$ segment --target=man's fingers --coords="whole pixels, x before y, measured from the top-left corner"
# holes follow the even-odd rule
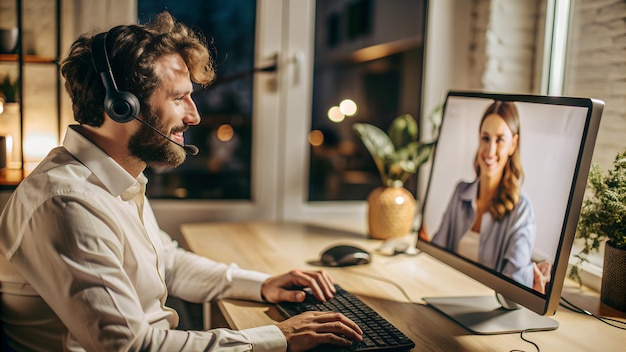
[[[278,300],[280,301],[291,302],[301,302],[305,299],[306,295],[304,291],[298,290],[281,290],[278,294]]]
[[[285,274],[271,277],[264,282],[261,288],[262,297],[269,302],[274,303],[285,301],[297,302],[302,301],[303,296],[286,291],[299,291],[298,289],[306,287],[310,289],[312,294],[319,300],[323,302],[333,297],[336,292],[333,281],[329,273],[325,271],[309,271],[293,270]]]
[[[344,315],[340,313],[332,312],[313,312],[317,314],[313,320],[321,324],[319,332],[345,333],[349,334],[351,338],[360,338],[363,332],[358,325]]]
[[[321,301],[325,301],[333,297],[336,292],[333,281],[328,272],[324,271],[317,271],[313,272],[299,272],[298,274],[302,275],[304,280],[308,281],[309,283],[307,286],[311,288],[313,294],[317,299]]]
[[[318,312],[310,311],[295,316],[277,324],[287,339],[289,351],[307,351],[322,344],[330,344],[348,347],[352,344],[352,341],[362,341],[362,331],[357,325],[342,314],[334,312]]]
[[[299,286],[310,288],[313,295],[319,300],[323,302],[333,297],[336,291],[331,277],[326,271],[308,272],[297,270],[292,270],[290,273],[292,283]]]
[[[329,344],[341,346],[345,346],[347,347],[352,345],[353,341],[342,337],[334,333],[325,333],[327,334],[322,334],[319,340],[318,339],[319,344]]]

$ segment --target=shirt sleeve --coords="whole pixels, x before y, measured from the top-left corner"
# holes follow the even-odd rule
[[[161,236],[164,246],[166,269],[166,280],[169,290],[172,295],[185,300],[198,303],[213,300],[217,298],[233,298],[257,301],[262,301],[261,292],[261,285],[269,276],[268,274],[239,268],[236,264],[229,264],[220,263],[179,248],[177,242],[174,241],[163,231]]]
[[[98,206],[98,201],[87,197],[62,196],[53,198],[44,203],[36,210],[23,230],[23,239],[11,260],[51,308],[68,330],[67,348],[75,347],[96,351],[141,350],[164,351],[286,351],[286,341],[277,326],[267,326],[254,329],[238,331],[223,329],[204,331],[187,331],[171,330],[166,317],[149,320],[142,306],[146,304],[145,296],[156,297],[147,301],[159,303],[166,293],[164,289],[138,293],[128,273],[132,268],[123,256],[132,250],[123,234],[128,229],[120,228],[112,217],[122,214],[111,215],[109,208]],[[247,280],[237,269],[215,263],[214,275],[221,272],[233,278],[230,282],[250,281],[256,283],[243,291],[254,292],[253,286],[260,281],[260,275]],[[185,264],[181,268],[195,265],[195,261],[205,261],[187,253],[180,256]],[[240,294],[233,288],[227,291],[234,295]]]
[[[221,352],[247,351],[262,352],[284,352],[287,348],[287,344],[281,331],[274,325],[265,326],[238,331],[223,329],[217,329],[205,331],[191,331],[163,330],[153,329],[151,334],[147,334],[141,346],[137,346],[129,350],[133,351],[161,351],[165,352],[174,351],[192,351]]]
[[[532,253],[535,241],[536,231],[533,208],[531,204],[526,198],[522,197],[514,213],[510,214],[512,218],[510,227],[507,229],[509,240],[503,256],[504,262],[503,274],[529,287],[532,287],[533,281]]]
[[[462,193],[471,186],[460,181],[456,186],[448,203],[444,214],[443,214],[440,227],[434,235],[431,242],[450,251],[455,251],[459,240],[465,233],[473,221],[474,211],[470,203],[465,203],[462,197]]]

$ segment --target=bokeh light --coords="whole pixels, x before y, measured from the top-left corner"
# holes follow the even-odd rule
[[[339,107],[337,106],[332,106],[328,111],[328,118],[333,122],[338,123],[343,121],[345,117],[345,115],[341,112]]]
[[[225,142],[229,141],[233,138],[234,134],[234,130],[230,124],[223,124],[218,127],[218,128],[216,132],[217,137],[220,141]]]
[[[347,116],[353,116],[357,111],[357,106],[355,102],[353,100],[349,99],[345,99],[339,104],[339,108],[342,113]]]
[[[318,146],[322,145],[324,141],[324,137],[323,133],[319,130],[314,130],[309,133],[309,134],[308,138],[309,142],[312,146]]]

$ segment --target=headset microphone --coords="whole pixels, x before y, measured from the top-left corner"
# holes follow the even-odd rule
[[[183,145],[173,140],[146,122],[141,119],[137,118],[140,111],[140,104],[138,98],[131,92],[118,90],[112,71],[106,47],[106,43],[108,32],[104,32],[95,36],[92,41],[92,55],[93,65],[96,71],[101,77],[106,93],[104,104],[105,111],[114,122],[125,123],[135,119],[139,121],[169,141],[183,148],[187,154],[196,155],[199,153],[199,149],[193,145]]]
[[[198,148],[194,145],[181,144],[173,140],[157,129],[143,120],[138,118],[135,118],[135,119],[151,129],[153,131],[169,141],[182,148],[183,148],[186,153],[194,156],[198,154],[199,152],[199,148]]]

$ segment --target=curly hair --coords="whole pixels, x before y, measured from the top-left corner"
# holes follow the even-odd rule
[[[155,70],[154,62],[160,57],[173,54],[179,54],[185,62],[189,70],[192,81],[203,86],[208,85],[215,77],[213,62],[207,46],[207,41],[203,35],[176,21],[168,12],[164,11],[156,16],[154,20],[143,25],[139,24],[117,26],[108,31],[107,40],[107,50],[111,67],[118,89],[130,92],[137,96],[142,110],[146,108],[145,102],[160,84],[160,79]],[[94,34],[83,34],[71,46],[68,56],[61,64],[61,73],[66,80],[65,87],[72,101],[74,118],[78,123],[99,127],[103,122],[105,89],[100,77],[94,69],[91,48]]]
[[[493,114],[500,116],[509,128],[513,136],[518,135],[517,147],[507,161],[498,187],[489,211],[492,216],[496,221],[500,220],[515,208],[520,198],[521,189],[524,173],[521,161],[520,146],[520,122],[517,108],[513,102],[501,101],[494,101],[484,112],[479,127],[481,128],[486,117]],[[480,169],[478,163],[478,154],[477,152],[474,163],[474,168],[477,176],[480,176]]]

